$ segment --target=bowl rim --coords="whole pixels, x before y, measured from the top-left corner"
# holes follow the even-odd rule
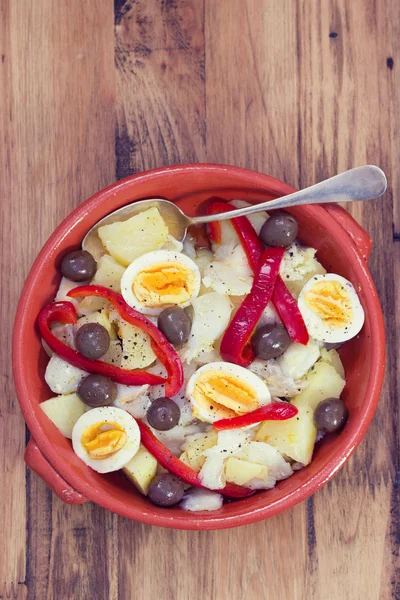
[[[50,254],[55,242],[62,244],[69,231],[72,222],[76,224],[85,217],[92,207],[99,205],[111,196],[117,195],[119,191],[144,180],[155,180],[168,174],[179,173],[183,171],[195,174],[217,173],[221,175],[235,175],[236,183],[241,179],[245,188],[250,176],[252,184],[281,195],[291,193],[294,188],[272,176],[234,166],[211,163],[190,163],[157,168],[124,178],[97,192],[72,211],[58,226],[41,249],[32,266],[24,285],[17,308],[12,341],[12,361],[15,387],[23,415],[33,438],[52,468],[88,500],[92,501],[109,510],[127,518],[148,524],[177,529],[202,530],[221,529],[241,526],[263,520],[281,512],[308,498],[334,477],[351,455],[364,437],[374,415],[383,381],[385,365],[385,338],[382,311],[373,281],[362,253],[343,226],[330,215],[332,237],[348,245],[349,252],[367,291],[365,299],[366,310],[374,314],[371,324],[371,337],[376,343],[376,359],[369,374],[368,394],[363,416],[353,434],[346,444],[340,444],[328,464],[289,494],[262,507],[245,510],[242,514],[220,517],[209,516],[198,518],[195,513],[177,513],[176,517],[151,513],[151,506],[148,511],[133,507],[94,488],[77,476],[74,472],[55,451],[35,417],[29,410],[27,398],[29,393],[22,370],[18,367],[22,362],[23,351],[20,339],[25,321],[29,320],[29,301],[34,291],[33,286],[38,268],[44,258]],[[327,212],[322,206],[314,205],[308,207],[316,218]]]

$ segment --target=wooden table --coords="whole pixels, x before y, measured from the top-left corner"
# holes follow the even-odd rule
[[[400,4],[393,0],[114,0],[28,0],[0,0],[0,177],[2,265],[1,298],[1,463],[0,530],[4,546],[0,554],[0,598],[128,600],[234,600],[245,599],[292,600],[370,600],[400,598],[399,410],[396,368],[399,319],[394,300],[400,292],[399,125],[400,95]],[[201,161],[235,164],[271,174],[296,186],[305,186],[356,165],[375,162],[387,172],[390,188],[384,199],[352,208],[352,212],[371,234],[375,245],[370,264],[386,314],[389,357],[385,387],[375,419],[359,450],[334,480],[308,501],[271,520],[235,530],[216,532],[174,532],[127,521],[90,504],[74,507],[61,503],[36,475],[26,471],[22,457],[26,441],[25,428],[13,387],[10,359],[12,321],[21,287],[35,256],[53,229],[74,207],[103,186],[132,173],[167,164]]]

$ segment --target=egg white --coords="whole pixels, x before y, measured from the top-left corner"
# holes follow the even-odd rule
[[[193,395],[198,377],[202,374],[208,371],[221,371],[221,377],[224,373],[228,373],[252,387],[257,397],[259,407],[271,403],[271,396],[267,386],[259,377],[247,369],[243,367],[234,364],[221,361],[207,364],[198,369],[190,378],[186,387],[186,396],[189,400],[193,408],[195,409],[199,419],[205,422],[212,423],[218,419],[214,411],[207,410],[202,406],[198,405]]]
[[[323,275],[317,275],[311,278],[301,290],[298,301],[298,306],[303,318],[309,334],[316,340],[324,342],[335,343],[343,342],[352,338],[358,334],[363,326],[365,317],[363,309],[357,294],[351,282],[339,275],[331,273]],[[336,281],[344,287],[350,298],[353,313],[351,322],[342,327],[334,327],[330,326],[315,312],[308,306],[305,300],[305,296],[317,282],[324,281]]]
[[[127,411],[114,407],[106,406],[92,409],[87,412],[78,419],[72,431],[72,443],[74,452],[84,461],[84,463],[99,473],[109,473],[120,469],[129,462],[138,451],[140,443],[140,430],[134,418]],[[116,424],[123,428],[127,436],[127,441],[124,447],[111,456],[107,458],[97,460],[90,457],[84,448],[81,441],[82,436],[86,428],[103,421],[108,421]]]
[[[178,305],[183,308],[189,305],[193,299],[197,297],[200,289],[201,279],[199,268],[193,260],[184,254],[170,250],[159,250],[147,253],[134,260],[126,269],[121,279],[121,292],[124,299],[131,307],[144,314],[149,315],[158,315],[168,306],[166,305],[159,307],[149,307],[142,303],[135,295],[133,291],[133,284],[137,275],[143,270],[158,264],[172,263],[179,264],[191,271],[194,275],[194,288],[192,293],[190,299]]]

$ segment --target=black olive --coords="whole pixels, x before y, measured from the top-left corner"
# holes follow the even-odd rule
[[[103,375],[95,374],[90,374],[79,383],[77,394],[84,403],[91,407],[96,407],[112,405],[117,395],[117,384]]]
[[[148,489],[148,497],[153,504],[164,507],[172,506],[180,502],[184,493],[184,483],[175,475],[168,473],[163,473],[153,478]]]
[[[173,400],[166,398],[160,398],[153,401],[147,412],[147,419],[151,427],[160,431],[166,431],[171,429],[178,424],[180,417],[180,408]]]
[[[266,246],[287,247],[296,239],[298,231],[298,224],[295,218],[286,212],[278,211],[271,215],[269,219],[263,225],[260,232],[260,239]]]
[[[267,360],[281,356],[286,350],[290,344],[291,340],[286,330],[282,327],[278,325],[265,325],[257,330],[252,339],[254,349],[257,356],[263,359]]]
[[[189,337],[191,329],[191,322],[189,316],[182,308],[175,306],[176,307],[165,308],[160,314],[158,318],[158,327],[170,343],[174,345],[180,345],[186,342]]]
[[[97,265],[95,260],[89,252],[81,250],[77,250],[69,253],[62,260],[60,269],[63,276],[73,281],[79,282],[91,279],[96,272]]]
[[[75,343],[77,350],[84,356],[92,360],[97,359],[104,355],[109,348],[110,342],[110,337],[106,328],[98,323],[88,323],[79,327],[79,328],[76,334]]]
[[[348,416],[348,411],[344,402],[339,398],[328,398],[319,403],[314,413],[314,423],[317,429],[330,433],[338,431],[343,427],[347,420]]]

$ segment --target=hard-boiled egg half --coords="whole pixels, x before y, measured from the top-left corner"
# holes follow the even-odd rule
[[[189,305],[192,299],[198,297],[201,281],[200,272],[195,262],[185,255],[171,250],[159,250],[144,254],[132,262],[125,271],[121,279],[121,292],[126,302],[135,309],[144,314],[157,315],[166,307],[176,305],[183,308]]]
[[[356,292],[352,284],[345,278],[336,274],[329,273],[324,275],[317,275],[311,278],[303,288],[298,299],[298,305],[310,336],[319,341],[334,343],[343,342],[352,338],[360,332],[364,322],[364,312]]]
[[[88,411],[79,418],[72,431],[72,442],[74,451],[89,467],[100,473],[106,473],[118,470],[128,463],[138,451],[140,443],[140,431],[134,418],[127,412],[119,408],[106,406],[92,409]]]
[[[186,394],[192,405],[192,412],[195,417],[202,421],[210,423],[220,419],[236,417],[253,411],[261,406],[272,402],[268,388],[258,376],[246,369],[234,364],[223,362],[215,362],[203,366],[192,375],[187,383]]]

